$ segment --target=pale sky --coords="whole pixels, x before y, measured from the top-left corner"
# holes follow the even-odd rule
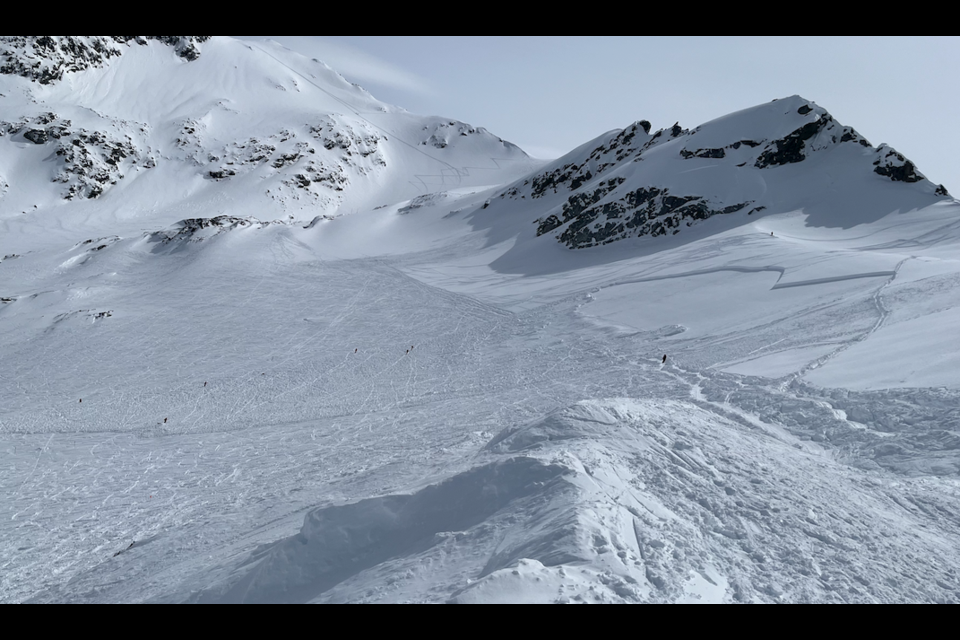
[[[733,111],[796,94],[819,103],[844,124],[855,128],[875,145],[886,142],[914,161],[932,181],[945,184],[955,195],[960,194],[960,131],[957,121],[959,92],[955,75],[960,66],[960,36],[858,36],[852,37],[684,36],[236,36],[242,38],[273,39],[308,56],[322,60],[382,100],[421,114],[450,117],[483,127],[539,157],[556,157],[604,133],[646,118],[658,129],[679,123],[688,129]]]

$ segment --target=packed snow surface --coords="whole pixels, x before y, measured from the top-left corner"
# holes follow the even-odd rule
[[[446,119],[417,117],[377,101],[324,66],[277,47],[213,37],[186,58],[170,42],[145,39],[111,58],[43,85],[17,75],[0,77],[0,120],[9,122],[0,147],[0,602],[104,603],[960,603],[960,205],[887,148],[874,148],[803,98],[789,98],[689,130],[654,132],[642,123],[604,137],[545,167],[483,129]],[[669,233],[616,232],[614,204],[652,187],[660,192],[644,205]],[[575,200],[612,184],[597,200]],[[551,214],[561,226],[539,234]]]

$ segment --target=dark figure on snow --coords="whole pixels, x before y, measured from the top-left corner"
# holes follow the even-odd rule
[[[164,422],[165,426],[168,422],[168,419],[165,419]]]
[[[664,365],[667,363],[668,359],[667,355],[666,354],[663,358],[662,363]]]

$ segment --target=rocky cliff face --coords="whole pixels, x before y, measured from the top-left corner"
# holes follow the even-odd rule
[[[196,60],[200,55],[200,46],[213,36],[0,36],[0,74],[18,75],[43,84],[50,84],[62,79],[64,74],[101,66],[108,60],[123,54],[125,47],[146,44],[151,41],[157,41],[172,47],[179,56],[187,60]]]
[[[525,210],[536,212],[537,236],[551,236],[572,250],[593,247],[629,238],[674,235],[709,218],[734,214],[754,215],[810,195],[797,185],[817,182],[816,164],[844,158],[840,175],[860,180],[872,174],[939,197],[949,197],[946,188],[930,184],[913,163],[886,145],[876,148],[852,128],[838,123],[826,110],[797,96],[719,119],[690,131],[678,125],[652,133],[651,123],[643,121],[602,138],[510,188],[488,203],[487,208],[506,208],[519,201]]]

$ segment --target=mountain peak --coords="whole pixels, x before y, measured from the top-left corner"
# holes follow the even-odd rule
[[[231,213],[241,218],[254,214],[286,219],[305,209],[311,217],[405,201],[437,190],[501,183],[515,179],[534,164],[520,149],[481,128],[450,119],[413,116],[375,99],[327,66],[275,44],[247,42],[221,36],[0,36],[0,99],[4,104],[0,118],[0,217],[8,212],[43,211],[70,202],[82,207],[84,201],[101,200],[104,211],[144,199],[163,225],[182,218],[178,202],[205,197],[233,202]]]
[[[42,84],[51,84],[62,79],[65,73],[80,71],[101,66],[110,59],[122,55],[125,48],[134,44],[142,46],[154,41],[173,47],[179,57],[192,61],[199,57],[201,44],[214,36],[0,36],[0,74],[21,76]]]
[[[534,201],[536,236],[550,236],[571,249],[591,248],[630,238],[675,235],[712,217],[740,215],[744,221],[756,214],[831,211],[815,218],[818,224],[830,226],[851,224],[851,217],[880,215],[891,197],[931,201],[949,196],[945,187],[930,184],[913,163],[886,144],[876,149],[857,131],[836,121],[826,109],[800,96],[793,96],[726,115],[688,131],[678,124],[654,133],[646,121],[609,133],[553,163],[535,175],[507,189],[487,206],[510,207],[509,201]],[[854,211],[840,218],[835,213],[841,200]]]

